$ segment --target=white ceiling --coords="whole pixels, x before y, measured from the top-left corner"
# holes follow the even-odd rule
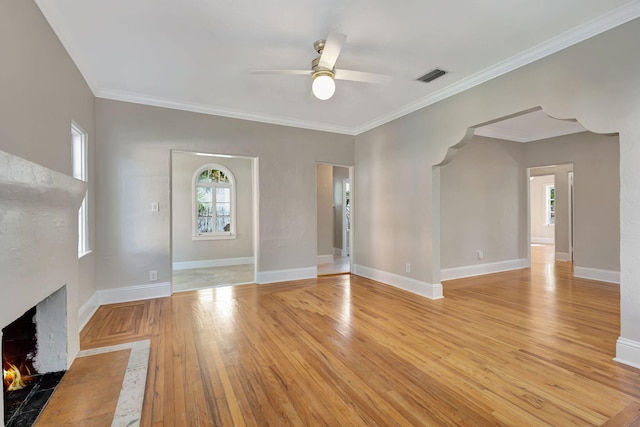
[[[552,118],[547,115],[541,110],[537,110],[532,112],[503,120],[495,122],[491,124],[476,128],[474,133],[477,135],[507,140],[519,142],[529,142],[549,138],[577,133],[586,131],[586,129],[574,120],[560,120]]]
[[[357,134],[474,86],[599,33],[640,16],[640,0],[496,0],[406,1],[370,0],[241,0],[225,1],[203,0],[35,0],[94,92],[99,97],[348,134]],[[347,34],[347,39],[336,67],[387,74],[395,77],[391,84],[383,85],[338,81],[335,96],[326,102],[310,97],[311,76],[254,75],[248,72],[254,69],[307,69],[315,55],[312,42],[328,35],[331,30]],[[435,67],[446,69],[450,73],[427,85],[413,80]]]

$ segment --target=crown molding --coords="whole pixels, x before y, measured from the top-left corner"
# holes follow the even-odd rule
[[[640,0],[635,0],[596,18],[509,58],[479,72],[467,77],[432,94],[411,103],[386,115],[355,129],[355,134],[358,135],[440,101],[531,63],[625,23],[640,17]]]
[[[352,128],[331,125],[323,123],[292,119],[283,117],[247,112],[243,112],[209,105],[185,102],[130,92],[110,89],[101,89],[96,97],[100,98],[166,108],[225,117],[245,120],[269,124],[313,130],[355,136]]]
[[[88,66],[80,50],[74,42],[74,39],[67,30],[67,26],[62,24],[66,21],[55,6],[55,2],[44,0],[34,0],[45,19],[56,35],[78,69],[94,96],[99,93],[99,86],[91,71],[91,67]]]
[[[536,133],[520,132],[509,129],[509,130],[496,126],[489,125],[478,128],[475,129],[475,135],[524,143],[562,136],[588,131],[578,123],[575,123],[575,125],[564,129],[550,132]]]
[[[433,93],[358,127],[348,127],[248,112],[243,112],[215,106],[185,102],[106,88],[101,88],[72,36],[66,29],[64,18],[57,9],[54,1],[42,0],[34,0],[37,5],[82,75],[95,97],[221,116],[272,124],[355,136],[462,92],[592,37],[636,18],[640,17],[640,0],[634,0],[603,15],[565,32],[542,43]]]

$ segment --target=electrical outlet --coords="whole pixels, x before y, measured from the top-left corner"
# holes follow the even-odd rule
[[[159,210],[159,202],[152,202],[151,205],[151,211],[154,212],[158,212]]]
[[[406,267],[405,268],[407,273],[409,273],[411,270],[411,265],[408,261],[406,264]]]
[[[484,258],[484,255],[482,250],[477,250],[477,258],[480,260]]]
[[[156,270],[152,270],[150,271],[149,272],[149,280],[152,281],[157,281],[157,272]]]

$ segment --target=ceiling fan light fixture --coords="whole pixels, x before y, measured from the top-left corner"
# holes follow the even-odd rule
[[[319,71],[314,73],[313,76],[312,91],[315,97],[321,100],[327,100],[331,98],[335,92],[335,85],[334,76],[333,72],[326,70],[328,71]]]

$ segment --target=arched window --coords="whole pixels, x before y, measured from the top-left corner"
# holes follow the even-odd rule
[[[193,235],[194,239],[216,239],[235,238],[235,179],[230,170],[220,164],[208,164],[198,170],[194,176],[194,212]]]

